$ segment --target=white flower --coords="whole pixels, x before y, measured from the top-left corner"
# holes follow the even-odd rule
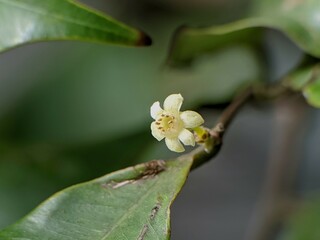
[[[172,94],[165,99],[164,104],[164,109],[161,108],[159,102],[155,102],[151,107],[151,116],[155,121],[151,123],[151,128],[152,134],[159,142],[165,137],[165,142],[168,148],[172,151],[178,152],[182,152],[185,150],[181,142],[185,145],[195,146],[195,139],[193,133],[188,130],[199,126],[205,122],[199,113],[193,111],[189,111],[179,112],[183,101],[183,97],[179,94]]]

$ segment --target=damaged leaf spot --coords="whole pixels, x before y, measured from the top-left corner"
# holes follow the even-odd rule
[[[150,220],[154,220],[154,219],[159,211],[161,206],[160,202],[159,204],[158,202],[156,205],[152,210],[150,216]]]
[[[149,228],[148,224],[152,224],[151,223],[151,220],[152,222],[155,218],[161,207],[161,203],[159,202],[157,202],[155,206],[152,209],[149,217],[149,221],[148,222],[150,223],[144,225],[137,239],[138,240],[143,240],[145,237],[149,229]]]
[[[166,169],[166,162],[162,160],[155,160],[145,163],[144,162],[145,169],[135,178],[131,179],[127,179],[119,182],[117,181],[109,181],[111,182],[100,184],[104,188],[110,189],[109,188],[115,189],[126,186],[126,185],[130,184],[134,184],[142,180],[147,180],[145,179],[153,178],[157,175],[162,172]]]
[[[102,187],[107,188],[109,188],[116,189],[124,186],[135,182],[135,180],[124,180],[126,181],[119,182],[111,181],[110,183],[106,183],[102,184]]]
[[[162,160],[156,160],[152,161],[145,163],[146,168],[144,172],[143,171],[142,176],[141,178],[145,178],[152,177],[156,176],[156,175],[165,170],[166,166],[166,162]]]

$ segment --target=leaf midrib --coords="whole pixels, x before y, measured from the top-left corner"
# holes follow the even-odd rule
[[[136,203],[129,208],[119,219],[107,233],[103,236],[101,240],[106,240],[108,236],[109,236],[118,228],[119,224],[120,224],[128,217],[132,214],[135,209],[139,206],[140,202],[147,198],[150,194],[154,192],[152,188],[159,180],[159,178],[158,177],[150,187],[149,185],[149,188]]]

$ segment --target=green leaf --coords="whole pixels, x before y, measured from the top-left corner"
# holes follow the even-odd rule
[[[216,52],[220,49],[224,49],[224,48],[242,45],[256,45],[259,41],[261,37],[261,31],[258,31],[250,29],[246,29],[249,23],[245,21],[238,22],[221,26],[205,28],[194,28],[182,27],[175,33],[168,59],[168,64],[174,66],[182,66],[191,62],[195,58],[203,54]]]
[[[186,180],[192,163],[192,159],[166,161],[152,161],[109,174],[95,180],[68,188],[54,195],[17,223],[1,231],[0,239],[30,239],[35,240],[52,239],[66,240],[75,239],[79,240],[135,239],[145,240],[162,239],[168,239],[170,232],[170,206]]]
[[[320,57],[320,32],[319,23],[320,1],[316,0],[293,1],[291,0],[272,0],[268,1],[260,0],[255,2],[249,21],[256,22],[258,26],[275,28],[285,33],[299,46],[307,53],[316,57]]]
[[[315,66],[308,66],[306,67],[298,68],[288,75],[284,82],[286,86],[296,91],[300,91],[301,90],[310,82],[313,77],[314,71]]]
[[[320,239],[320,202],[319,197],[307,202],[296,214],[294,214],[287,227],[285,229],[284,240],[316,240]]]
[[[320,108],[320,64],[304,67],[297,69],[290,74],[289,75],[285,81],[285,85],[295,91],[301,91],[303,94],[305,98],[310,105],[315,107]]]
[[[231,43],[237,44],[250,43],[257,39],[254,32],[259,36],[261,27],[265,27],[277,29],[283,32],[287,35],[301,48],[307,53],[316,57],[320,57],[320,30],[319,23],[320,1],[316,0],[295,1],[285,0],[272,0],[268,1],[263,0],[253,1],[254,6],[248,18],[235,22],[220,26],[216,26],[205,28],[185,28],[179,31],[176,35],[169,58],[170,63],[179,64],[189,61],[201,54],[214,51]]]
[[[303,94],[309,104],[315,107],[320,108],[320,77],[317,77],[316,79],[306,86],[303,90]]]
[[[127,26],[103,14],[89,8],[72,0],[0,0],[0,19],[1,23],[0,32],[0,51],[4,51],[22,44],[41,41],[56,40],[75,40],[127,45],[146,45],[150,44],[150,39],[140,31]]]

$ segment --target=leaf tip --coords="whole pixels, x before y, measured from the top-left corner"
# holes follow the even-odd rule
[[[146,34],[142,32],[140,32],[140,35],[137,42],[137,46],[148,46],[152,45],[152,41],[151,37],[150,37]]]

